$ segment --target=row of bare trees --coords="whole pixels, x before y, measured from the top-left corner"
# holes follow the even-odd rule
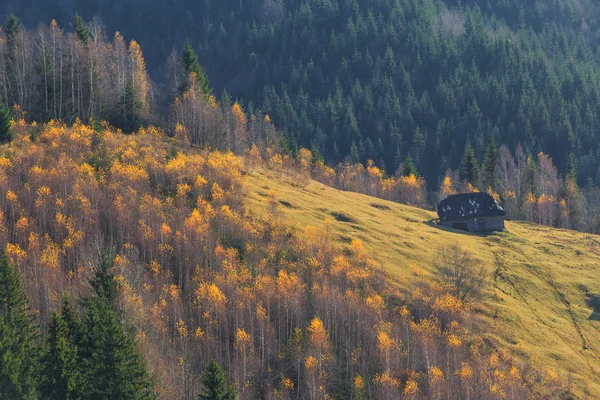
[[[87,121],[92,118],[108,120],[125,128],[129,128],[149,117],[152,91],[141,49],[137,42],[131,41],[128,46],[118,32],[111,42],[107,38],[101,22],[95,19],[86,25],[78,16],[75,21],[76,31],[67,33],[53,20],[49,26],[41,25],[36,29],[28,30],[21,26],[12,14],[8,19],[5,29],[0,31],[0,101],[9,107],[19,106],[22,113],[29,121],[45,122],[51,119],[71,122],[78,118]]]

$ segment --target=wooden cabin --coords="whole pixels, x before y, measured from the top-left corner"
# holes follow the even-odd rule
[[[505,211],[491,195],[487,193],[463,193],[465,194],[450,195],[439,202],[437,207],[440,225],[471,232],[484,232],[501,231],[505,229],[504,220],[506,215]]]

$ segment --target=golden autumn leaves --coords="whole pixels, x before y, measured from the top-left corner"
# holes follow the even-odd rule
[[[341,388],[349,393],[392,399],[417,397],[442,398],[495,391],[526,396],[527,390],[511,381],[512,360],[501,354],[491,367],[488,354],[468,329],[469,308],[443,287],[419,275],[414,279],[424,282],[402,298],[388,288],[360,239],[354,238],[348,245],[337,246],[330,229],[313,227],[291,228],[276,218],[257,219],[245,209],[242,168],[244,161],[231,153],[195,149],[148,126],[130,137],[116,133],[106,125],[102,133],[80,122],[71,127],[55,122],[46,125],[36,140],[19,131],[7,157],[0,157],[0,189],[7,194],[0,198],[0,235],[8,244],[7,251],[21,271],[33,305],[43,317],[58,306],[61,292],[86,293],[94,249],[106,239],[115,244],[117,252],[113,267],[119,286],[118,304],[137,331],[140,344],[159,381],[160,397],[169,398],[191,396],[196,392],[192,379],[210,358],[218,359],[245,399],[262,392],[272,398],[331,398]],[[375,190],[384,177],[371,165],[361,172],[372,176]],[[311,152],[303,151],[297,163],[300,170],[311,168]]]

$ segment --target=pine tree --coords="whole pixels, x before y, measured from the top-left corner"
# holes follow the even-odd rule
[[[236,389],[228,385],[225,375],[220,366],[214,359],[211,359],[209,363],[206,365],[204,373],[202,377],[203,390],[201,395],[199,396],[199,400],[236,400],[238,396]]]
[[[570,153],[567,161],[566,170],[566,177],[576,183],[577,181],[577,177],[574,160],[573,153]]]
[[[9,42],[12,42],[19,30],[19,20],[14,14],[10,13],[6,20],[6,32],[7,38]]]
[[[79,351],[72,339],[76,333],[72,331],[73,325],[71,319],[71,313],[70,304],[63,306],[63,315],[54,313],[52,317],[46,341],[46,347],[41,362],[41,374],[40,391],[44,399],[53,400],[67,400],[80,398],[79,390],[82,388],[81,373],[79,369],[77,355]]]
[[[37,352],[34,342],[36,330],[33,324],[33,318],[27,305],[27,298],[22,288],[19,276],[5,252],[0,253],[0,400],[35,399],[35,372]]]
[[[198,58],[190,43],[189,38],[185,44],[182,54],[182,61],[186,75],[195,74],[195,78],[196,78],[203,93],[207,96],[211,93],[210,85],[204,69],[201,66],[198,60]],[[187,85],[182,88],[182,92],[186,90],[188,85]]]
[[[78,13],[75,13],[74,20],[75,18],[75,31],[77,35],[77,36],[82,43],[87,44],[89,40],[90,31],[87,25],[81,16],[80,17]]]
[[[119,323],[114,307],[114,302],[116,295],[116,282],[110,270],[113,258],[104,255],[102,264],[91,283],[96,295],[84,302],[85,308],[82,338],[80,348],[83,370],[85,374],[86,385],[82,397],[93,399],[154,399],[153,382],[146,369],[145,360],[138,350],[132,333]]]
[[[496,167],[498,159],[498,151],[493,137],[486,149],[483,165],[483,179],[484,189],[490,187],[495,191],[497,182],[496,179]]]
[[[11,124],[12,116],[12,111],[7,107],[3,104],[0,103],[0,142],[7,142],[12,140]]]
[[[479,167],[478,162],[473,149],[469,143],[467,143],[462,159],[459,169],[459,176],[461,181],[465,183],[469,183],[473,185],[473,186],[477,186],[479,182]]]
[[[61,319],[67,324],[68,332],[68,339],[71,344],[77,345],[80,343],[82,331],[82,326],[81,319],[77,312],[74,310],[73,305],[71,299],[69,295],[63,295],[63,304],[61,312]]]
[[[408,155],[405,160],[403,167],[402,174],[402,176],[407,177],[412,175],[417,176],[419,175],[410,155]]]

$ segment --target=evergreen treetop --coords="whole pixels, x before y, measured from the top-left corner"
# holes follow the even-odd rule
[[[68,400],[80,398],[80,391],[84,385],[81,380],[81,373],[78,362],[78,347],[69,339],[73,334],[70,328],[70,324],[65,317],[65,310],[63,307],[63,316],[56,313],[53,314],[48,331],[46,342],[46,346],[41,361],[41,368],[40,391],[46,400]]]
[[[138,400],[155,399],[154,383],[146,368],[145,360],[137,348],[136,342],[132,333],[119,322],[115,310],[116,282],[110,270],[113,261],[112,252],[105,252],[100,267],[91,283],[96,295],[85,302],[85,310],[83,320],[83,330],[80,348],[82,364],[86,382],[83,397],[95,399],[129,399]]]
[[[496,186],[496,167],[498,159],[498,151],[494,139],[492,138],[486,149],[483,165],[484,182],[483,183],[484,189],[490,187],[495,190]]]
[[[12,110],[4,105],[5,104],[0,103],[0,142],[12,141],[11,123],[12,117]]]
[[[402,174],[402,176],[407,177],[411,175],[418,176],[418,172],[414,164],[410,155],[408,155],[405,160],[403,167]]]
[[[182,52],[182,56],[181,56],[184,69],[187,75],[194,73],[197,80],[203,93],[208,96],[211,92],[209,82],[205,71],[200,64],[197,56],[191,45],[189,38],[186,42]]]
[[[87,25],[81,16],[80,17],[78,13],[75,13],[74,20],[75,18],[75,31],[79,40],[85,44],[87,44],[89,39],[90,32],[88,27]]]
[[[229,386],[226,377],[219,364],[212,358],[205,368],[204,373],[201,380],[202,380],[203,389],[201,395],[199,396],[199,400],[237,400],[238,396],[237,391],[235,388]]]
[[[35,399],[35,380],[37,349],[34,342],[36,330],[33,324],[33,317],[30,312],[27,304],[28,300],[23,290],[18,273],[10,261],[5,251],[0,252],[0,400]]]
[[[459,174],[460,180],[465,183],[469,183],[474,186],[478,186],[479,182],[479,165],[474,151],[470,143],[467,143],[462,159],[459,169]]]
[[[574,182],[577,182],[577,176],[573,154],[574,153],[570,153],[567,160],[566,171],[566,177]]]
[[[6,31],[7,37],[10,43],[13,40],[19,29],[19,21],[17,17],[13,14],[9,14],[6,20]]]

